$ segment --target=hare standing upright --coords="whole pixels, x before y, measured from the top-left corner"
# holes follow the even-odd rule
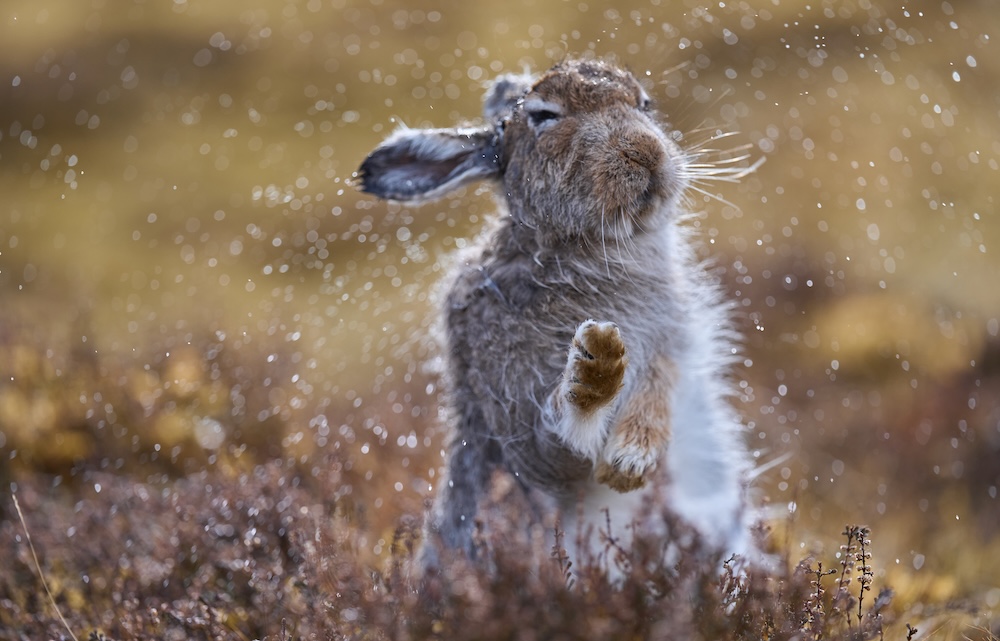
[[[503,207],[489,231],[457,261],[443,310],[447,395],[454,423],[447,453],[447,472],[428,522],[422,562],[434,566],[442,549],[457,548],[475,557],[474,524],[496,470],[511,474],[538,512],[560,513],[570,555],[579,552],[580,527],[604,529],[607,510],[617,534],[627,538],[629,522],[640,519],[643,496],[664,502],[712,544],[731,552],[747,551],[749,542],[745,500],[746,457],[738,422],[728,403],[727,367],[736,351],[717,285],[695,258],[682,224],[684,192],[691,172],[686,155],[658,123],[650,98],[631,74],[606,61],[567,60],[537,78],[507,75],[496,79],[485,99],[485,126],[442,129],[399,129],[370,154],[358,171],[362,190],[382,198],[415,203],[437,198],[480,178],[495,181]]]

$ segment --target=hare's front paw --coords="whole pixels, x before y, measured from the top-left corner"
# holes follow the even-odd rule
[[[656,468],[659,455],[658,449],[652,445],[648,436],[635,432],[630,434],[627,429],[613,436],[606,447],[602,461],[598,464],[595,475],[597,481],[619,492],[628,492],[643,487],[650,476]]]
[[[639,382],[625,403],[619,419],[613,427],[601,454],[596,473],[596,480],[620,492],[627,492],[643,486],[654,472],[658,462],[666,449],[671,435],[673,382],[676,377],[676,364],[670,359],[660,356],[653,359],[648,369],[639,374]]]
[[[568,360],[566,398],[582,413],[589,414],[611,402],[622,388],[625,369],[627,364],[626,351],[619,329],[614,323],[589,320],[579,326],[573,339]]]

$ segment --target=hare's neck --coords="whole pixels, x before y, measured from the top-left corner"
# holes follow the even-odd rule
[[[506,264],[519,264],[530,266],[536,280],[562,280],[571,274],[591,280],[616,280],[623,276],[634,278],[648,272],[651,277],[661,279],[666,271],[674,271],[669,268],[680,256],[677,230],[671,226],[625,238],[583,236],[575,238],[553,240],[540,235],[535,230],[520,224],[508,217],[495,228],[484,258],[495,265]]]

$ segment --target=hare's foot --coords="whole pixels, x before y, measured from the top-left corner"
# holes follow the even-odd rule
[[[625,346],[618,328],[614,323],[589,320],[579,326],[571,344],[566,374],[566,398],[577,410],[586,415],[608,405],[621,390],[627,361]]]

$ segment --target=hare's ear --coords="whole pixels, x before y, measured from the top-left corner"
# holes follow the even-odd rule
[[[399,129],[371,153],[357,171],[361,190],[381,198],[414,203],[436,199],[463,185],[476,180],[498,177],[500,173],[500,155],[499,134],[494,127],[453,129]]]
[[[507,74],[499,76],[492,82],[484,99],[483,114],[488,121],[498,122],[510,117],[519,102],[529,91],[535,80],[534,76],[526,73],[521,75]]]

